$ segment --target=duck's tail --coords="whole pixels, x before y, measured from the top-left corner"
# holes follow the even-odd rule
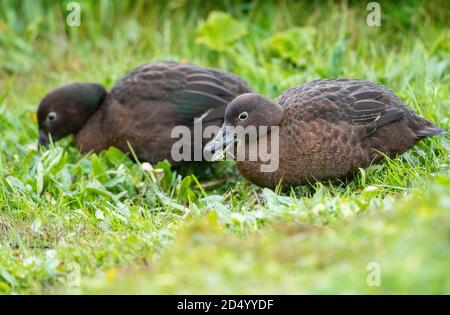
[[[426,137],[438,135],[450,135],[450,132],[446,130],[433,126],[431,127],[426,127],[420,130],[416,131],[415,132],[416,135],[421,138]]]
[[[430,122],[424,118],[417,115],[413,115],[416,117],[414,117],[412,122],[411,127],[418,138],[422,138],[439,135],[450,135],[450,132],[444,129],[435,126]]]

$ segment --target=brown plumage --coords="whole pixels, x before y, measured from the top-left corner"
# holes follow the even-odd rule
[[[232,141],[233,137],[225,136],[226,126],[279,126],[279,168],[272,172],[262,172],[260,166],[265,163],[260,160],[252,161],[245,159],[236,163],[241,174],[256,185],[274,187],[281,182],[285,187],[328,178],[344,178],[353,174],[360,167],[365,168],[382,157],[380,152],[392,157],[405,152],[423,138],[430,136],[449,134],[445,130],[438,128],[406,107],[404,103],[386,87],[368,81],[344,79],[326,79],[313,81],[287,90],[273,102],[257,94],[244,94],[236,98],[228,105],[225,115],[225,129],[212,141],[206,146],[205,150],[213,151]],[[245,146],[247,152],[254,147],[247,141],[238,141],[237,148]]]
[[[197,66],[192,64],[172,62],[158,62],[139,66],[118,82],[108,94],[100,84],[90,83],[77,83],[64,86],[53,91],[46,95],[39,105],[38,113],[40,144],[48,144],[48,135],[57,140],[69,134],[75,133],[75,143],[83,152],[92,151],[98,152],[111,146],[116,147],[128,153],[130,143],[139,158],[144,161],[155,162],[166,159],[173,163],[170,153],[172,145],[177,139],[170,138],[173,126],[183,125],[193,129],[194,119],[203,116],[203,128],[210,125],[220,126],[223,122],[225,108],[232,99],[243,93],[250,92],[250,88],[245,81],[231,74],[218,70]]]

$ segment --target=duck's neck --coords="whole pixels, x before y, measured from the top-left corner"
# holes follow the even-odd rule
[[[257,141],[246,143],[242,142],[238,143],[236,155],[237,162],[237,166],[242,175],[257,185],[269,187],[274,187],[278,184],[280,160],[280,153],[281,147],[279,141],[280,141],[279,130],[273,130],[266,133],[263,137],[259,137]]]
[[[75,135],[75,143],[78,148],[83,152],[87,152],[92,151],[98,153],[103,150],[108,148],[108,138],[109,132],[105,132],[102,121],[102,114],[100,109],[91,116],[85,124]]]

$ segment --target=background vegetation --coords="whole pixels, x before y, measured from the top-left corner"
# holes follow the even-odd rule
[[[381,1],[381,27],[368,27],[366,23],[367,10],[364,2],[217,1],[79,1],[82,12],[80,27],[69,27],[66,23],[68,1],[1,0],[0,5],[0,293],[98,293],[102,292],[159,293],[450,293],[449,253],[450,249],[450,142],[448,138],[427,139],[401,157],[364,170],[348,185],[317,184],[313,187],[304,186],[282,193],[256,187],[239,177],[232,163],[221,163],[176,174],[166,162],[155,165],[154,170],[144,171],[139,163],[113,148],[98,155],[81,155],[66,138],[46,151],[36,151],[37,131],[35,111],[40,99],[51,89],[72,81],[99,82],[109,87],[136,65],[160,59],[186,61],[231,71],[247,79],[254,90],[273,97],[290,86],[321,77],[348,77],[369,79],[390,86],[412,109],[450,131],[450,7],[448,1]],[[381,267],[381,286],[368,286],[367,279],[372,261]]]

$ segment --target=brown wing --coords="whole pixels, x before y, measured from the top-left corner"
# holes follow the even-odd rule
[[[125,106],[144,102],[150,105],[164,102],[175,105],[176,119],[178,124],[192,125],[195,119],[204,116],[204,121],[209,122],[217,120],[222,120],[226,106],[232,99],[240,94],[251,91],[247,83],[243,80],[231,74],[222,71],[189,64],[173,62],[158,62],[152,64],[144,65],[137,68],[117,83],[111,92],[112,97],[116,99]]]
[[[346,122],[358,126],[364,127],[361,136],[366,137],[372,135],[379,128],[387,124],[404,118],[409,111],[399,98],[394,95],[391,91],[384,87],[367,81],[342,79],[330,79],[326,80],[316,80],[304,85],[288,90],[280,96],[277,100],[280,104],[286,106],[289,111],[299,119],[307,121],[322,119],[338,124],[342,122]]]

